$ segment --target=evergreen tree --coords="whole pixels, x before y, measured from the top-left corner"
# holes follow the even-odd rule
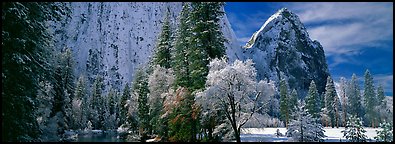
[[[60,3],[42,3],[32,2],[28,3],[14,2],[6,2],[2,4],[2,77],[2,141],[37,141],[41,134],[38,124],[36,120],[35,110],[37,110],[37,92],[40,81],[46,81],[53,82],[52,70],[53,66],[53,53],[54,49],[51,44],[53,39],[51,34],[47,30],[48,25],[46,22],[50,20],[55,21],[61,20],[62,16],[67,14],[64,5]]]
[[[309,91],[308,90],[308,95],[306,97],[306,107],[307,111],[311,114],[313,118],[319,118],[320,116],[320,114],[319,114],[321,110],[320,107],[318,95],[319,95],[314,81],[312,80],[310,84]]]
[[[102,113],[104,113],[103,118],[102,125],[104,130],[111,130],[115,129],[116,126],[117,128],[118,123],[116,115],[116,106],[117,104],[115,100],[116,98],[116,91],[112,88],[111,87],[107,95],[104,99],[103,102],[103,106]]]
[[[159,34],[158,42],[153,59],[153,65],[159,65],[166,68],[170,68],[170,62],[171,54],[170,56],[171,44],[171,31],[169,23],[169,17],[170,13],[171,12],[167,11],[162,28],[162,31],[160,35]]]
[[[191,5],[187,4],[184,5],[183,10],[180,15],[180,26],[177,32],[177,35],[175,43],[174,62],[175,76],[176,76],[175,85],[184,87],[192,93],[197,90],[204,88],[204,86],[208,72],[208,63],[211,58],[222,58],[225,54],[225,48],[224,44],[225,40],[221,30],[220,29],[219,19],[223,14],[223,3],[213,2],[208,2],[204,3],[198,2],[193,2]],[[195,136],[197,133],[197,121],[192,121],[191,124],[184,127],[190,127],[193,134],[191,134],[191,141],[195,141]],[[193,102],[185,105],[193,106],[194,105],[193,95],[191,99],[185,102]],[[189,111],[188,113],[193,113],[195,112]]]
[[[190,72],[188,68],[189,62],[187,58],[188,57],[187,52],[189,48],[189,41],[191,34],[189,27],[190,29],[190,23],[188,19],[189,14],[191,9],[189,3],[184,3],[183,8],[178,18],[180,22],[178,29],[176,31],[176,36],[172,53],[172,67],[174,70],[175,75],[175,79],[174,86],[188,87],[189,85],[189,79],[190,81],[189,74]]]
[[[380,105],[384,108],[388,107],[387,106],[387,104],[385,98],[384,90],[382,85],[379,85],[377,89],[377,97],[379,104]]]
[[[370,122],[372,127],[373,127],[377,126],[375,124],[377,121],[377,116],[376,114],[377,112],[375,108],[377,104],[377,100],[375,92],[374,87],[373,79],[369,71],[370,70],[366,70],[364,77],[365,77],[364,90],[364,94],[363,92],[364,98],[364,103],[366,110],[367,118],[368,118]]]
[[[197,119],[198,114],[195,107],[194,108],[194,96],[185,88],[181,87],[176,90],[175,101],[176,104],[173,111],[169,117],[169,140],[172,141],[177,141],[188,142],[195,141],[195,137],[197,132],[192,130],[197,130],[192,127],[196,125]]]
[[[338,107],[339,103],[338,98],[333,81],[329,75],[327,78],[327,82],[325,90],[325,107],[327,110],[327,115],[329,116],[330,120],[330,124],[332,127],[332,128],[337,124],[338,120],[338,118],[336,114],[338,113]]]
[[[354,115],[359,118],[362,118],[364,113],[361,102],[361,98],[359,86],[358,82],[357,77],[354,73],[350,82],[347,89],[347,93],[346,93],[348,97],[348,111],[350,115]]]
[[[385,119],[385,116],[387,114],[382,112],[386,111],[387,107],[387,102],[385,98],[384,90],[382,85],[379,85],[377,89],[377,93],[378,105],[376,108],[378,109],[379,118],[381,122]]]
[[[86,96],[86,92],[85,85],[83,85],[83,78],[81,75],[78,80],[77,85],[74,92],[74,96],[72,100],[71,101],[71,110],[72,108],[71,123],[70,128],[76,130],[82,127],[83,127],[83,106],[83,100]]]
[[[126,83],[121,97],[121,101],[119,106],[120,110],[120,116],[119,114],[120,120],[120,124],[122,124],[126,123],[127,119],[128,107],[126,106],[127,104],[128,98],[129,100],[131,96],[129,84],[127,83]]]
[[[332,106],[334,110],[335,119],[334,123],[334,127],[335,126],[338,128],[341,122],[341,113],[340,115],[341,104],[338,96],[337,95],[334,97],[334,101]]]
[[[103,101],[102,94],[103,82],[102,77],[98,75],[95,80],[93,85],[91,99],[92,97],[91,106],[92,111],[91,113],[90,120],[94,129],[101,129],[102,127],[102,126],[101,122],[104,120],[103,117],[102,112],[103,114]]]
[[[294,141],[303,142],[316,142],[323,141],[322,137],[326,137],[324,134],[325,130],[323,130],[323,128],[321,124],[319,124],[317,119],[312,117],[309,113],[305,107],[305,106],[304,102],[299,101],[298,106],[298,108],[294,115],[295,119],[291,121],[288,128],[286,133],[287,137],[292,137]]]
[[[225,48],[224,44],[225,40],[221,30],[220,29],[219,20],[224,12],[222,11],[223,3],[219,2],[194,2],[191,4],[192,10],[188,18],[191,23],[191,35],[189,43],[189,49],[187,53],[187,59],[189,63],[188,68],[190,71],[190,90],[192,91],[203,88],[205,83],[208,72],[208,67],[209,59],[218,58],[222,58],[225,54]]]
[[[139,129],[140,137],[143,142],[147,139],[147,135],[150,130],[149,121],[149,106],[147,105],[148,101],[148,96],[149,92],[148,85],[148,77],[145,68],[140,68],[136,71],[135,78],[133,84],[133,94],[138,97],[138,109],[139,125]]]
[[[54,90],[55,94],[54,101],[54,105],[52,111],[51,116],[56,116],[58,112],[62,114],[57,116],[62,116],[62,117],[58,119],[62,119],[57,123],[60,125],[58,132],[59,130],[59,135],[64,133],[63,132],[64,130],[69,129],[69,126],[73,127],[72,126],[72,121],[71,102],[74,96],[74,71],[73,73],[74,68],[74,64],[71,49],[67,48],[63,50],[63,52],[57,55],[56,56],[57,63],[56,64],[54,72],[54,81],[55,79]]]
[[[349,118],[349,119],[347,122],[346,129],[340,132],[344,133],[344,137],[351,142],[366,142],[366,140],[367,136],[364,133],[367,131],[363,129],[362,122],[359,118],[353,115],[352,114]]]
[[[289,114],[291,117],[296,110],[297,109],[298,97],[298,96],[297,92],[294,88],[291,93],[289,99],[289,103],[288,103],[290,110],[290,114]]]
[[[347,101],[348,103],[346,92],[347,86],[347,82],[345,78],[343,77],[341,77],[340,80],[339,89],[339,93],[341,100],[340,99],[341,103],[342,116],[342,120],[343,126],[345,126],[347,119],[347,112],[348,114],[347,107]]]
[[[376,130],[377,136],[373,137],[377,140],[375,141],[382,142],[392,142],[393,140],[393,125],[391,123],[383,121],[385,122],[381,123],[380,124],[380,128],[381,126],[382,130]]]
[[[37,120],[40,130],[42,134],[40,138],[43,141],[56,141],[60,138],[57,135],[57,131],[53,131],[57,129],[56,122],[53,122],[53,121],[50,116],[51,111],[53,104],[53,88],[50,82],[46,81],[48,82],[40,82],[39,87],[40,85],[37,95],[37,103],[38,101],[37,109],[36,114],[37,112]]]
[[[289,105],[290,101],[289,103],[288,89],[285,79],[282,79],[280,82],[280,105],[281,119],[285,122],[285,126],[288,127],[289,117],[289,111],[290,113]]]

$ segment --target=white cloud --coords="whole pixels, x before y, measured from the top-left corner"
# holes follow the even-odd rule
[[[391,74],[387,75],[383,74],[377,74],[379,75],[374,75],[373,77],[375,81],[376,85],[376,89],[379,85],[379,84],[383,85],[384,91],[387,92],[393,93],[393,75]]]
[[[387,40],[393,40],[393,3],[344,3],[336,2],[334,3],[289,3],[288,8],[299,16],[302,22],[307,26],[311,25],[308,29],[311,38],[319,41],[323,46],[327,56],[342,54],[349,54],[350,51],[359,51],[367,45],[372,46],[381,46],[380,43]]]

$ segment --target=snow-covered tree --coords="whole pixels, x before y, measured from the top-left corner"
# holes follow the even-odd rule
[[[104,121],[102,121],[103,128],[106,130],[113,130],[118,126],[117,115],[116,109],[117,109],[116,97],[117,93],[113,88],[110,88],[110,89],[105,99],[104,100],[103,106],[104,116]]]
[[[95,80],[94,84],[93,85],[91,99],[91,104],[90,102],[91,110],[92,110],[91,113],[90,118],[89,118],[92,124],[92,127],[95,129],[100,129],[102,128],[102,124],[100,123],[104,120],[103,117],[102,112],[104,112],[103,109],[103,101],[102,92],[103,82],[102,77],[98,75]]]
[[[324,140],[322,138],[326,137],[324,134],[325,131],[320,123],[319,124],[317,118],[313,118],[309,113],[305,107],[304,101],[298,101],[298,108],[294,114],[294,116],[293,116],[295,119],[291,121],[288,128],[286,133],[287,137],[292,137],[293,142],[294,141],[301,142],[319,142]]]
[[[148,84],[148,76],[145,68],[139,68],[136,72],[135,77],[133,83],[133,90],[132,92],[134,96],[137,96],[138,103],[138,107],[139,127],[139,132],[141,139],[141,141],[145,141],[147,137],[147,133],[149,132],[149,114],[148,97],[149,93]]]
[[[288,103],[290,110],[290,114],[288,114],[292,117],[294,111],[296,111],[297,107],[298,99],[298,95],[296,90],[294,88],[291,93],[289,99],[289,103]]]
[[[325,100],[324,98],[325,104],[325,108],[326,108],[328,113],[326,114],[329,116],[330,120],[330,124],[332,127],[333,128],[337,123],[336,110],[338,110],[338,98],[335,102],[336,97],[337,99],[337,94],[335,88],[332,78],[329,76],[328,76],[325,90]]]
[[[55,95],[53,108],[51,116],[57,115],[56,114],[56,113],[61,112],[65,123],[60,125],[63,125],[62,129],[60,134],[63,134],[63,130],[69,129],[69,126],[72,127],[72,121],[71,102],[74,96],[74,88],[75,84],[74,79],[74,63],[71,49],[69,48],[65,48],[62,52],[57,55],[56,56],[57,62],[54,71],[54,77],[55,81],[54,88]]]
[[[162,31],[158,38],[158,43],[156,47],[153,59],[153,64],[155,65],[159,65],[162,67],[166,68],[170,68],[170,63],[171,63],[170,59],[171,57],[170,53],[171,47],[171,31],[170,27],[169,18],[170,13],[171,12],[167,11],[166,16],[164,20],[164,22],[162,26]]]
[[[63,3],[31,2],[6,2],[2,4],[2,16],[1,20],[2,24],[1,60],[2,64],[2,85],[1,89],[2,101],[2,141],[8,142],[12,141],[15,142],[38,141],[40,136],[43,135],[36,120],[36,116],[37,104],[42,103],[37,101],[37,92],[40,82],[45,81],[53,83],[53,67],[54,53],[55,49],[52,44],[53,40],[52,35],[48,29],[48,21],[59,21],[63,16],[67,14]]]
[[[87,93],[85,80],[82,74],[78,79],[77,84],[74,92],[74,96],[71,102],[72,116],[72,126],[71,128],[76,130],[77,129],[81,129],[85,128],[87,120],[87,112],[85,111],[89,111],[89,110],[86,104],[87,98]]]
[[[189,41],[189,48],[186,56],[189,63],[188,67],[190,79],[189,81],[191,85],[189,88],[192,92],[193,91],[203,88],[205,83],[208,70],[209,59],[218,58],[222,58],[226,54],[224,45],[225,39],[222,33],[219,22],[224,13],[223,8],[224,3],[220,2],[192,2],[191,5],[192,10],[188,16],[188,20],[190,21],[190,29],[191,33]]]
[[[340,99],[342,114],[342,120],[343,126],[345,126],[347,119],[347,115],[348,111],[346,110],[348,110],[347,105],[348,101],[346,93],[347,86],[347,82],[345,78],[343,77],[340,78],[339,86],[339,90],[338,94],[340,95]]]
[[[392,123],[386,122],[385,121],[382,123],[380,123],[380,128],[381,126],[382,130],[376,130],[377,136],[373,137],[377,140],[375,141],[384,142],[392,142],[393,140],[393,127]]]
[[[126,83],[124,88],[123,91],[119,105],[120,114],[119,116],[120,120],[120,124],[122,124],[126,123],[127,119],[127,115],[128,111],[127,102],[131,97],[130,89],[129,84],[130,83]]]
[[[388,113],[387,108],[388,110],[387,104],[387,100],[385,98],[384,90],[382,85],[380,84],[377,89],[377,93],[378,105],[376,106],[377,112],[379,116],[380,122],[383,122],[386,118],[388,115]]]
[[[353,115],[350,115],[349,119],[347,122],[346,129],[342,131],[340,131],[344,134],[343,137],[344,137],[350,142],[366,142],[367,136],[365,135],[366,131],[366,130],[363,129],[362,122],[359,118]]]
[[[51,83],[47,82],[40,82],[39,87],[37,98],[38,105],[37,110],[37,117],[36,119],[42,134],[40,138],[43,141],[58,141],[59,139],[58,135],[57,134],[57,130],[58,128],[56,122],[53,117],[51,119],[50,115],[53,104],[53,91]]]
[[[362,97],[361,97],[359,85],[357,76],[355,75],[357,74],[353,74],[350,82],[347,88],[347,89],[346,93],[348,98],[348,111],[350,115],[354,115],[359,118],[362,118],[364,114],[364,109],[363,109],[361,101]]]
[[[288,88],[287,84],[284,78],[280,82],[280,115],[281,121],[282,119],[285,123],[285,126],[288,127],[290,109],[289,104]]]
[[[191,37],[191,42],[198,45],[192,45],[192,47],[199,47],[203,50],[207,52],[208,57],[212,59],[217,58],[221,58],[226,55],[224,43],[226,40],[221,30],[220,19],[224,14],[223,8],[224,4],[223,2],[192,2],[191,6],[192,10],[190,14],[189,19],[192,25],[191,30],[194,34]]]
[[[181,86],[182,87],[188,87],[190,83],[189,82],[190,80],[189,75],[190,71],[188,68],[189,63],[190,63],[187,58],[187,52],[189,48],[189,38],[191,34],[190,30],[189,32],[190,24],[188,18],[190,11],[190,4],[188,3],[184,3],[181,13],[180,13],[178,18],[180,22],[177,30],[176,31],[176,36],[172,53],[172,67],[174,71],[175,77],[175,81],[174,83],[175,87]]]
[[[340,114],[341,104],[338,96],[337,95],[334,97],[334,101],[332,105],[334,112],[334,122],[333,126],[336,126],[338,128],[341,123],[341,112]]]
[[[273,94],[274,92],[273,84],[265,81],[256,82],[256,71],[251,60],[244,62],[237,60],[229,66],[225,60],[215,59],[211,61],[209,66],[210,70],[207,77],[206,88],[203,92],[197,94],[197,102],[202,108],[203,117],[206,117],[210,115],[216,116],[217,111],[223,112],[231,125],[237,142],[240,142],[240,128],[251,118],[254,113],[262,108],[258,103],[262,98]],[[262,89],[257,90],[257,85],[261,85]]]
[[[368,119],[371,124],[372,127],[376,127],[377,125],[377,111],[376,107],[378,103],[377,98],[375,91],[373,78],[370,73],[369,70],[366,70],[364,77],[365,77],[364,88],[364,94],[363,92],[364,98],[364,103],[366,110],[366,114]]]
[[[173,71],[170,69],[165,68],[158,65],[157,64],[154,68],[153,73],[149,76],[148,81],[148,88],[150,92],[150,94],[148,100],[150,115],[150,125],[152,125],[154,132],[155,133],[159,134],[163,134],[164,132],[159,131],[162,129],[166,129],[167,128],[162,128],[160,127],[165,126],[168,124],[164,124],[163,121],[167,121],[168,120],[163,120],[160,118],[163,112],[163,103],[166,97],[164,97],[163,93],[167,93],[168,91],[171,87],[173,85],[174,79]]]
[[[321,109],[319,98],[318,90],[317,89],[314,81],[312,80],[310,84],[309,90],[307,95],[305,99],[306,103],[306,108],[309,113],[314,117],[312,118],[319,118]]]

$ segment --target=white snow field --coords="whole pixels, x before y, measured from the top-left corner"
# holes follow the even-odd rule
[[[289,138],[285,136],[286,130],[287,132],[286,128],[242,128],[241,131],[241,141],[244,142],[281,142],[288,141]],[[334,128],[330,128],[326,127],[324,128],[325,132],[324,133],[327,137],[323,138],[325,142],[346,142],[346,140],[343,136],[343,133],[340,132],[345,129],[344,127]],[[368,128],[364,127],[364,129],[368,132],[364,133],[368,136],[368,141],[374,141],[374,136],[376,136],[376,130],[380,130],[382,128]],[[277,129],[281,130],[280,131],[284,136],[275,137],[277,136],[275,134]]]

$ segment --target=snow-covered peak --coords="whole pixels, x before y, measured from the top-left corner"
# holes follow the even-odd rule
[[[303,24],[297,15],[290,11],[286,8],[282,8],[279,10],[266,20],[266,21],[259,30],[254,33],[250,39],[243,48],[250,48],[254,45],[257,38],[259,36],[269,31],[274,27],[275,29],[284,30],[288,30],[292,28],[295,29],[299,30],[300,32],[301,33],[307,37],[309,37],[309,36]]]
[[[282,8],[272,15],[263,25],[259,30],[254,33],[249,41],[244,47],[245,48],[243,52],[246,58],[252,59],[258,72],[257,75],[258,79],[269,79],[278,83],[282,78],[289,82],[290,89],[296,89],[299,95],[304,96],[308,89],[311,80],[314,80],[317,84],[318,90],[320,93],[324,91],[326,81],[326,78],[329,74],[323,49],[318,41],[313,41],[310,39],[306,29],[297,15],[285,8]]]

